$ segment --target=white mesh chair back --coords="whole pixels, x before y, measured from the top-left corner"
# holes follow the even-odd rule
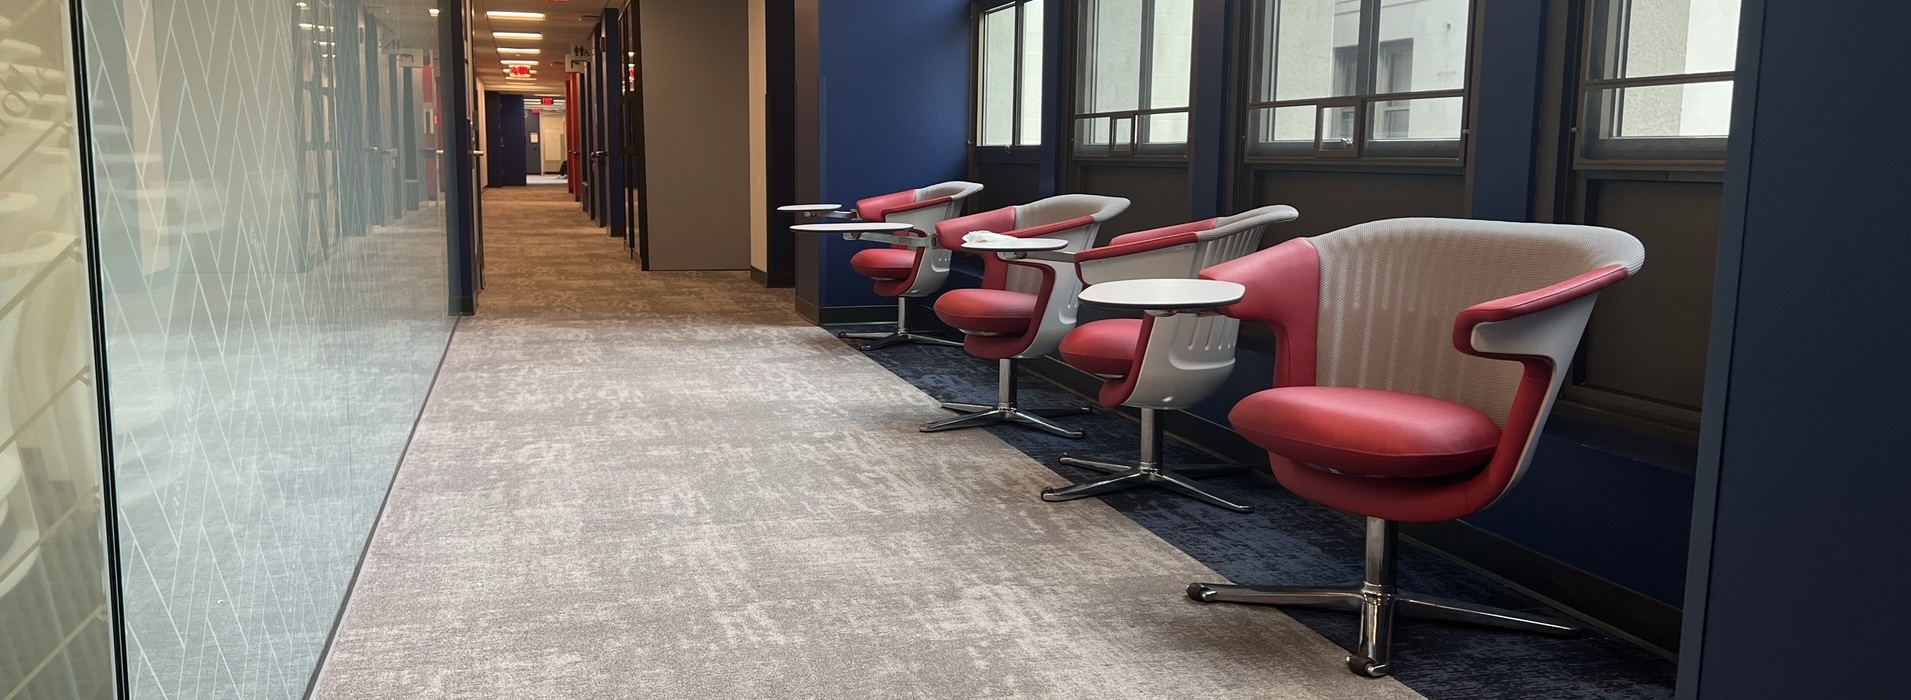
[[[1198,234],[1195,266],[1187,276],[1192,277],[1202,269],[1238,258],[1259,250],[1269,225],[1296,220],[1299,214],[1293,207],[1285,205],[1270,205],[1216,220],[1215,228]]]
[[[1389,220],[1358,225],[1310,239],[1319,253],[1321,275],[1316,384],[1323,386],[1370,388],[1433,396],[1469,405],[1504,425],[1523,370],[1518,363],[1466,355],[1452,345],[1455,316],[1472,305],[1546,287],[1615,263],[1637,272],[1644,260],[1644,249],[1635,238],[1617,230],[1586,226],[1421,218]]]
[[[1047,225],[1076,219],[1089,218],[1093,223],[1068,232],[1043,236],[1068,241],[1062,252],[1078,252],[1093,245],[1102,223],[1126,210],[1131,201],[1125,198],[1083,194],[1065,194],[1047,198],[1016,208],[1018,229]],[[1042,288],[1042,273],[1024,266],[1011,266],[1007,274],[1004,289],[1038,295]],[[1073,323],[1074,296],[1079,293],[1079,281],[1071,274],[1057,273],[1057,293],[1067,292],[1067,296],[1061,298],[1071,311],[1069,325]],[[1073,291],[1068,293],[1071,284]]]

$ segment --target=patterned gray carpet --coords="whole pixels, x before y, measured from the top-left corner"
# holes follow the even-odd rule
[[[942,415],[928,396],[792,313],[789,293],[759,289],[742,273],[643,273],[555,187],[488,192],[488,284],[478,317],[461,323],[386,510],[315,695],[319,698],[1352,698],[1418,698],[1397,682],[1359,679],[1343,670],[1341,650],[1275,610],[1193,604],[1180,595],[1185,582],[1218,576],[1119,513],[1098,503],[1042,504],[1034,495],[1056,475],[986,431],[920,435],[914,425]]]

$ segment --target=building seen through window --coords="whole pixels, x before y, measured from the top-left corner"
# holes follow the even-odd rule
[[[1393,155],[1456,158],[1464,117],[1470,8],[1468,0],[1256,0],[1250,9],[1251,31],[1249,122],[1253,154],[1268,156],[1315,156]]]
[[[1119,155],[1141,153],[1184,153],[1188,137],[1193,65],[1194,0],[1083,0],[1076,114],[1077,151],[1084,154]]]
[[[979,36],[977,145],[995,147],[1041,145],[1041,119],[1044,0],[1027,0],[988,10],[980,19]]]

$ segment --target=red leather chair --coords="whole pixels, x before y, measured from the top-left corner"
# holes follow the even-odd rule
[[[897,299],[897,327],[893,333],[840,332],[840,337],[867,341],[861,349],[874,350],[909,342],[959,347],[959,342],[912,331],[909,326],[909,300],[931,295],[945,284],[950,270],[951,250],[939,244],[933,233],[937,224],[961,214],[967,198],[982,190],[984,185],[961,181],[951,181],[924,188],[864,199],[856,203],[855,211],[858,221],[910,223],[929,246],[893,245],[889,247],[863,250],[852,257],[850,264],[856,272],[873,280],[875,294]]]
[[[1108,319],[1081,325],[1064,338],[1058,350],[1069,365],[1105,379],[1098,402],[1107,407],[1126,405],[1140,409],[1142,429],[1139,460],[1127,463],[1062,455],[1061,463],[1112,475],[1086,484],[1045,489],[1041,498],[1053,502],[1074,500],[1141,486],[1157,486],[1238,512],[1250,512],[1251,508],[1211,493],[1190,480],[1194,476],[1241,469],[1240,465],[1188,465],[1171,470],[1162,464],[1161,449],[1165,436],[1156,412],[1185,409],[1209,397],[1232,374],[1238,320],[1199,309],[1153,307],[1143,319]],[[1075,255],[1081,279],[1088,285],[1147,278],[1192,279],[1203,269],[1257,251],[1268,226],[1298,218],[1294,208],[1277,204],[1232,216],[1115,237],[1110,244]]]
[[[1054,424],[1048,416],[1087,412],[1085,407],[1058,409],[1023,409],[1017,405],[1015,371],[1017,360],[1048,354],[1075,325],[1080,282],[1070,254],[1092,246],[1101,223],[1124,211],[1130,203],[1126,198],[1070,194],[944,221],[936,227],[944,248],[959,248],[969,232],[987,231],[1017,238],[1059,239],[1068,242],[1058,253],[1026,256],[1011,260],[999,255],[983,255],[985,270],[982,288],[951,290],[940,297],[934,307],[940,319],[965,333],[963,346],[970,355],[998,361],[998,399],[996,405],[943,402],[942,407],[965,415],[923,425],[921,432],[935,432],[980,426],[1006,421],[1077,439],[1083,433]]]
[[[1241,435],[1269,451],[1273,472],[1283,486],[1301,497],[1367,518],[1365,581],[1356,589],[1191,584],[1186,593],[1196,601],[1305,606],[1357,611],[1362,615],[1358,647],[1346,661],[1353,672],[1377,678],[1390,672],[1389,644],[1394,613],[1544,633],[1571,633],[1572,628],[1552,620],[1397,591],[1394,560],[1398,522],[1436,522],[1468,517],[1492,504],[1514,486],[1527,467],[1600,290],[1635,273],[1645,260],[1642,244],[1624,232],[1597,227],[1441,219],[1402,219],[1362,224],[1311,239],[1297,239],[1204,271],[1202,277],[1245,285],[1245,299],[1224,310],[1229,316],[1269,324],[1276,338],[1275,387],[1249,396],[1234,408],[1229,418]]]

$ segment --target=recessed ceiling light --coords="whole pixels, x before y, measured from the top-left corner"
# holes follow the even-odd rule
[[[439,16],[440,12],[438,8],[430,8],[429,11],[430,16],[435,17]]]
[[[541,49],[535,48],[498,47],[497,52],[501,54],[532,55],[536,55],[541,53]]]
[[[539,12],[507,11],[493,10],[486,13],[488,17],[496,19],[531,20],[541,21],[545,19],[544,13]]]
[[[542,40],[542,33],[529,32],[493,32],[494,38],[507,39]]]
[[[522,65],[533,66],[538,65],[538,61],[526,59],[502,59],[500,62],[505,65]]]

